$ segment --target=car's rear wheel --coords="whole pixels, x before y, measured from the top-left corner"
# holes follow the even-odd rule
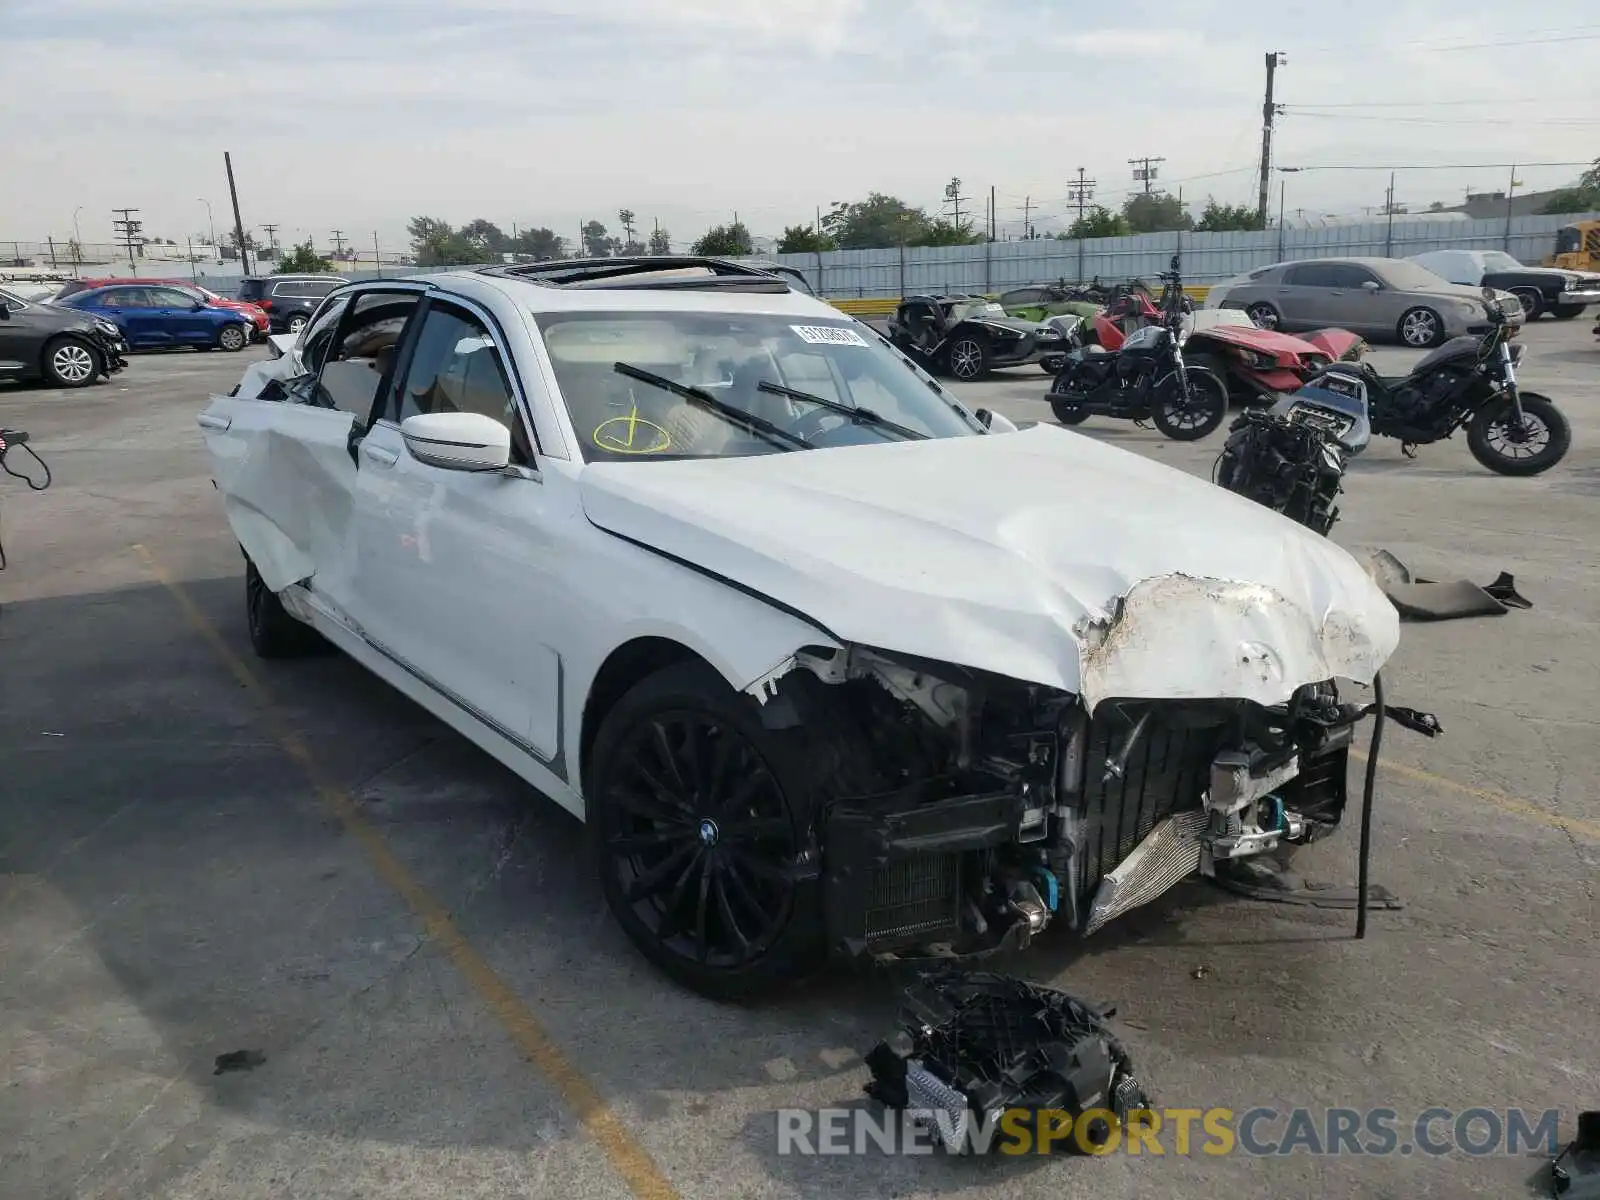
[[[685,663],[657,672],[632,688],[603,719],[589,758],[587,822],[607,903],[628,937],[658,968],[693,990],[719,998],[741,998],[790,982],[816,966],[824,955],[825,930],[813,827],[823,797],[838,792],[840,764],[855,761],[846,733],[820,747],[806,726],[773,731],[765,726],[755,705],[703,663]]]
[[[278,596],[269,589],[253,562],[247,559],[245,587],[248,631],[252,647],[257,656],[266,659],[276,659],[302,657],[325,651],[328,645],[314,629],[291,616],[283,606]]]
[[[1551,307],[1550,311],[1555,318],[1561,320],[1568,320],[1578,317],[1584,312],[1585,306],[1580,304],[1576,305],[1562,305],[1558,304]]]
[[[70,389],[85,387],[94,382],[103,368],[97,352],[88,343],[78,338],[69,336],[55,339],[45,347],[42,360],[43,371],[48,381],[56,387]]]
[[[1413,348],[1430,348],[1439,344],[1444,338],[1444,322],[1432,308],[1417,307],[1407,310],[1402,316],[1397,327],[1398,338],[1406,345]]]
[[[237,324],[229,324],[222,327],[217,336],[217,344],[220,349],[229,352],[239,352],[248,344],[249,337],[244,326]]]
[[[308,318],[304,314],[296,313],[289,317],[286,323],[287,332],[291,334],[298,335],[304,328],[308,322]]]
[[[947,369],[954,378],[965,381],[977,380],[987,373],[989,364],[987,348],[978,338],[964,337],[954,342],[949,348],[946,354]]]
[[[1271,304],[1264,302],[1259,302],[1248,306],[1245,310],[1245,314],[1257,327],[1270,330],[1277,330],[1281,323],[1281,316]]]

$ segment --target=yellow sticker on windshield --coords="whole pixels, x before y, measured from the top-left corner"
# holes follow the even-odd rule
[[[601,450],[611,454],[646,455],[666,452],[672,448],[671,436],[666,429],[638,415],[637,404],[627,414],[609,418],[598,425],[591,434],[592,442]]]

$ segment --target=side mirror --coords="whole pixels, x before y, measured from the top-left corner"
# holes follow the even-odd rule
[[[1370,293],[1374,293],[1380,290],[1381,285],[1376,280],[1365,280],[1361,285],[1362,289]]]
[[[469,412],[447,412],[413,415],[401,424],[401,433],[408,450],[418,461],[444,469],[480,472],[500,471],[509,465],[511,446],[510,431],[500,422],[481,414]]]
[[[205,301],[196,301],[191,306],[191,311],[199,311],[209,307]]]
[[[991,427],[993,419],[993,413],[988,408],[979,408],[974,411],[974,416],[980,424],[987,428]]]

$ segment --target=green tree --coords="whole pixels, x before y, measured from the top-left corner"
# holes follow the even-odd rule
[[[408,222],[407,230],[410,238],[412,251],[418,266],[434,266],[465,265],[483,261],[483,252],[466,237],[445,221],[435,218],[418,216]]]
[[[986,235],[976,233],[970,223],[963,221],[959,225],[944,217],[929,222],[906,244],[919,247],[969,245],[986,241]]]
[[[1428,213],[1440,213],[1446,211],[1446,206],[1443,201],[1436,201],[1430,203],[1427,209]]]
[[[652,232],[648,242],[648,254],[658,256],[664,256],[672,253],[670,232],[666,228],[656,227]]]
[[[1192,229],[1194,225],[1192,218],[1184,211],[1181,202],[1175,197],[1159,192],[1137,193],[1124,202],[1122,213],[1134,234]]]
[[[1257,208],[1240,205],[1219,204],[1209,196],[1200,220],[1192,226],[1199,231],[1214,232],[1259,230],[1263,228]]]
[[[929,218],[923,209],[911,206],[898,198],[872,191],[864,201],[836,203],[821,222],[823,231],[832,238],[838,249],[863,249],[886,248],[902,244],[912,244],[929,227]]]
[[[498,226],[484,218],[476,218],[459,230],[459,235],[472,249],[478,262],[498,260],[503,253],[510,249],[510,240]]]
[[[624,231],[621,252],[630,255],[639,255],[645,253],[645,246],[634,237],[635,220],[635,214],[633,210],[627,209],[621,209],[618,213],[618,220]]]
[[[690,253],[697,255],[732,256],[750,255],[753,251],[753,244],[749,230],[742,222],[736,221],[729,224],[712,226],[704,236],[694,242]]]
[[[1067,240],[1129,236],[1132,232],[1127,221],[1121,214],[1113,212],[1101,205],[1096,205],[1084,212],[1060,237]]]
[[[808,225],[797,225],[785,228],[776,246],[777,253],[801,253],[830,251],[837,248],[833,238],[828,234]]]
[[[553,259],[562,257],[565,253],[565,240],[546,227],[520,230],[508,247],[512,252],[540,259]]]
[[[583,247],[585,254],[590,257],[605,257],[614,255],[620,245],[617,239],[609,236],[606,226],[600,222],[592,220],[583,224],[581,228]]]
[[[281,255],[274,272],[283,274],[292,273],[298,274],[326,272],[333,270],[330,260],[317,254],[313,247],[310,237],[304,242],[296,245],[292,250]]]

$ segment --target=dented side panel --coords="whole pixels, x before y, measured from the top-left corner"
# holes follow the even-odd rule
[[[348,543],[357,471],[348,446],[354,419],[349,413],[288,403],[215,396],[199,421],[212,460],[213,472],[232,530],[269,588],[275,591],[309,578],[324,600],[343,611],[348,594]]]

